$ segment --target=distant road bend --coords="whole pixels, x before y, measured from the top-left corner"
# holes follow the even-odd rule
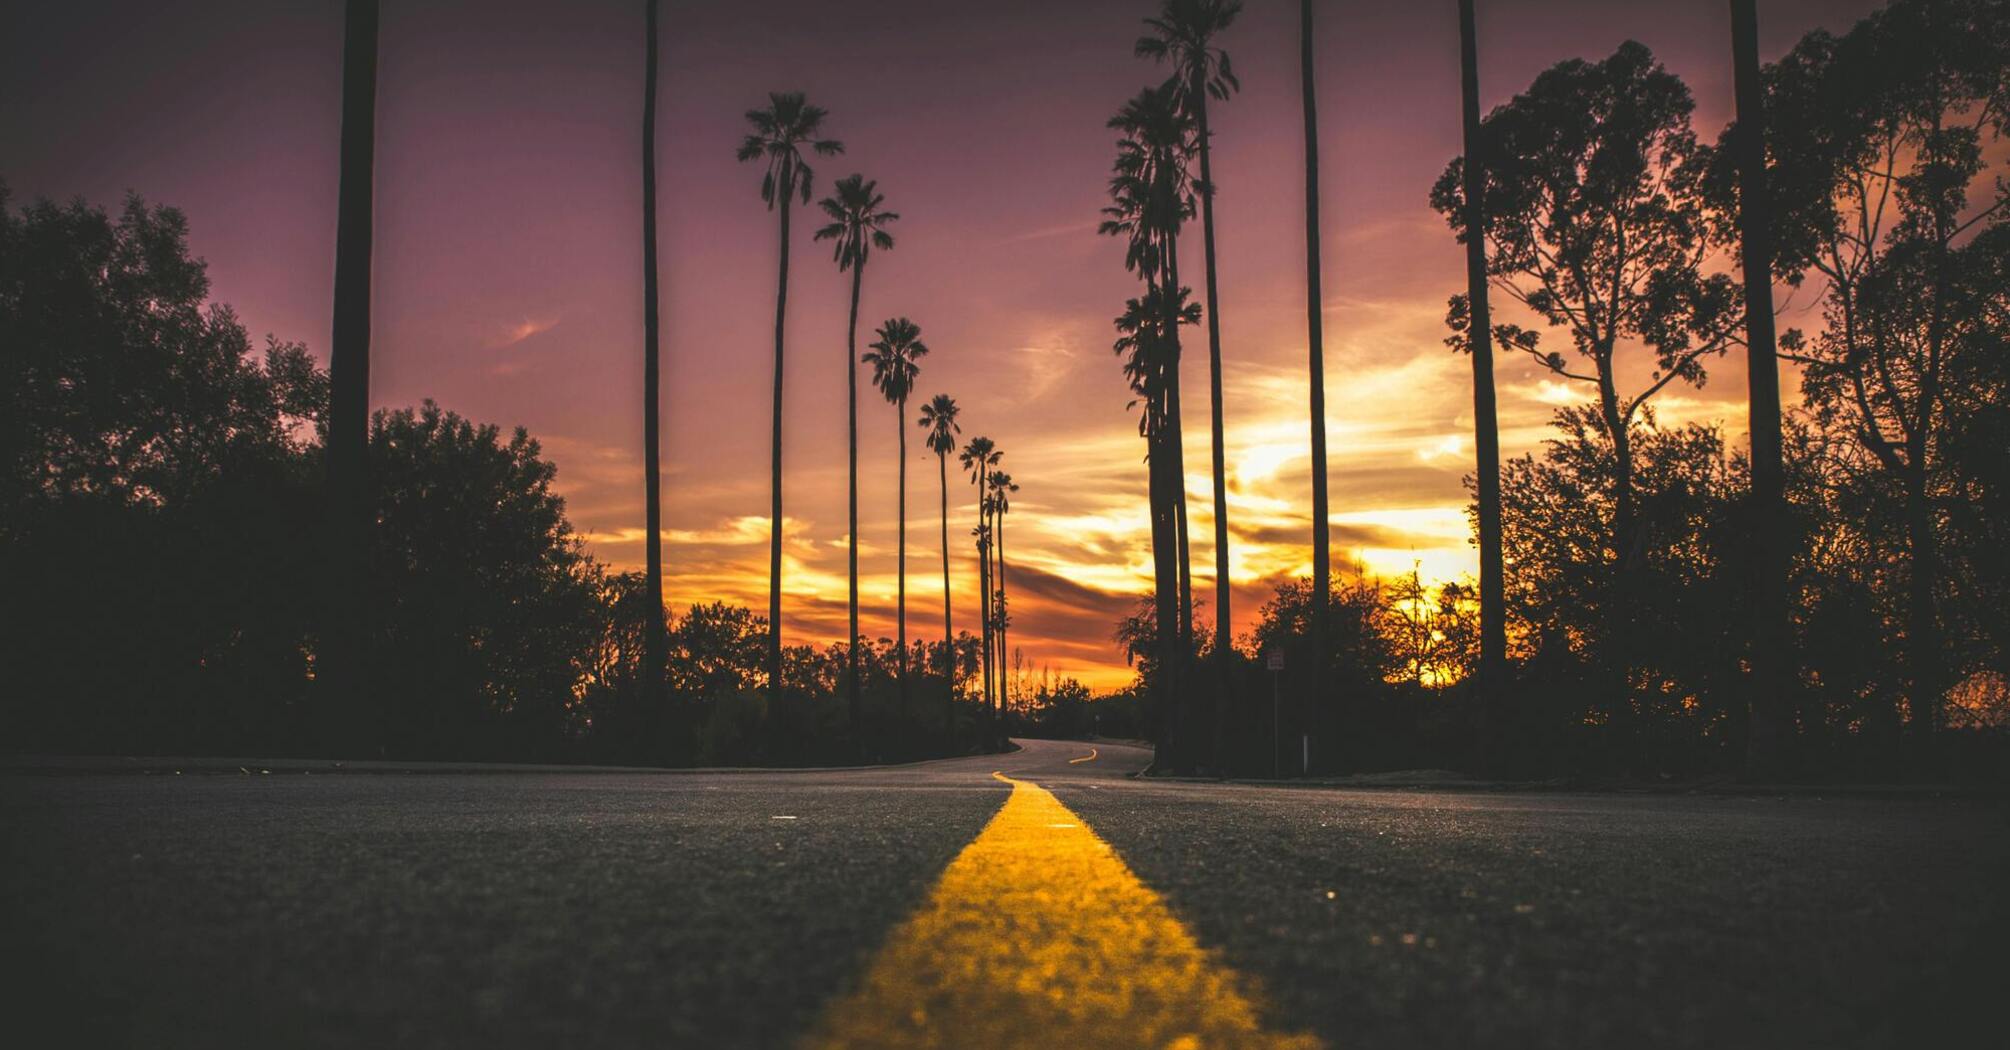
[[[1019,753],[874,770],[758,773],[265,776],[0,776],[9,858],[0,877],[12,950],[26,975],[8,984],[15,1030],[69,1034],[63,1045],[1042,1047],[1931,1046],[1979,1024],[2002,1033],[1994,1007],[2010,920],[2010,837],[2000,801],[1342,791],[1134,780],[1150,754],[1129,745],[1026,741]]]

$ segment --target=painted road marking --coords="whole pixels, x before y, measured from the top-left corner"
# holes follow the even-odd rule
[[[1013,786],[1011,796],[978,837],[953,860],[918,911],[895,930],[870,963],[856,991],[831,1004],[803,1044],[806,1048],[1015,1047],[1250,1047],[1308,1050],[1322,1045],[1311,1035],[1274,1033],[1263,1028],[1250,982],[1203,949],[1161,898],[1138,879],[1114,852],[1051,793],[1031,783],[993,774]]]
[[[1068,760],[1070,764],[1078,764],[1096,760],[1099,754],[1098,750],[1092,746],[1091,751],[1088,755]]]

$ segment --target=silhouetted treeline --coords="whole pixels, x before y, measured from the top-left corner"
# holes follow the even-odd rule
[[[496,757],[664,762],[820,762],[939,753],[945,747],[941,642],[915,645],[908,667],[937,669],[898,703],[891,642],[861,647],[864,715],[856,730],[838,701],[846,647],[785,649],[783,697],[771,713],[763,696],[766,620],[737,607],[702,605],[671,621],[666,688],[674,718],[646,719],[644,577],[611,574],[586,554],[551,486],[556,472],[529,434],[476,424],[434,404],[373,415],[367,454],[373,543],[365,576],[367,703],[329,703],[316,688],[315,655],[329,628],[328,524],[322,482],[328,379],[302,345],[270,341],[258,352],[229,308],[207,303],[209,285],[179,212],[132,199],[116,217],[85,203],[12,205],[0,189],[0,587],[10,613],[0,639],[0,746],[10,751],[267,753],[455,758]],[[961,743],[976,747],[975,702],[956,704]],[[957,639],[960,679],[978,670],[977,641]]]

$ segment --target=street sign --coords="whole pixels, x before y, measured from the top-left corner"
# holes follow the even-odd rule
[[[1280,647],[1273,647],[1266,653],[1267,666],[1268,670],[1275,672],[1283,670],[1285,665],[1284,651]]]

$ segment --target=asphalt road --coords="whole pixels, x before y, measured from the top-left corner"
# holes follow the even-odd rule
[[[1028,741],[1020,754],[870,771],[709,774],[0,775],[0,906],[9,966],[0,1031],[55,1033],[34,1045],[788,1046],[813,1032],[1015,790],[992,771],[1041,787],[1096,834],[1222,966],[1238,973],[1269,1030],[1310,1035],[1332,1047],[1956,1046],[1961,1033],[2010,1033],[2001,998],[2010,933],[2010,813],[1997,801],[1352,791],[1139,781],[1144,751],[1081,744]],[[1027,1016],[1024,1041],[1038,1046],[1041,1018]]]

